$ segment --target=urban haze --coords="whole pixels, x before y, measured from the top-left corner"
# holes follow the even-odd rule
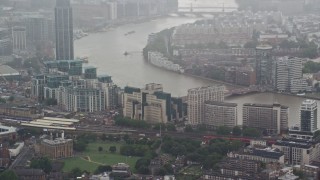
[[[0,180],[63,180],[67,179],[104,180],[289,180],[320,179],[320,114],[317,109],[320,98],[320,0],[102,0],[0,0]]]

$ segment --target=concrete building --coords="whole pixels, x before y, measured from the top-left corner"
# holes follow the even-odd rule
[[[243,151],[239,152],[232,152],[228,153],[228,157],[233,158],[237,158],[245,160],[251,160],[258,161],[266,163],[272,163],[272,162],[284,164],[284,153],[279,150],[280,149],[272,148],[267,148],[259,149],[261,148],[248,147],[250,148],[245,148]]]
[[[15,127],[11,127],[0,125],[0,140],[1,142],[5,140],[16,140],[17,136],[17,131],[16,133],[17,129]]]
[[[10,33],[10,31],[9,30],[4,28],[0,28],[0,56],[7,56],[11,55],[13,51],[11,38]]]
[[[162,84],[151,83],[146,85],[144,89],[129,87],[125,87],[124,93],[123,104],[123,115],[130,118],[134,119],[138,119],[147,121],[151,123],[166,123],[172,119],[171,106],[171,94],[163,92]]]
[[[300,79],[294,79],[290,81],[290,92],[293,93],[297,93],[302,92],[308,90],[308,84],[306,79],[302,79],[302,78]]]
[[[26,46],[27,43],[25,42],[27,41],[26,38],[26,28],[24,27],[17,27],[17,26],[12,28],[12,36],[13,46],[13,50],[20,51],[26,50],[27,47]]]
[[[29,106],[17,107],[10,105],[6,104],[2,104],[1,106],[0,104],[0,118],[5,119],[10,119],[20,121],[30,121],[33,119],[38,118],[41,114],[37,112],[36,107],[34,106]]]
[[[55,22],[56,44],[56,59],[59,60],[70,60],[74,59],[74,55],[73,34],[73,24],[72,9],[70,5],[70,0],[58,0],[56,1],[55,14]]]
[[[237,104],[235,103],[228,103],[212,101],[208,101],[204,103],[204,114],[205,112],[204,119],[203,124],[204,124],[216,127],[222,126],[226,126],[227,127],[232,128],[237,125]]]
[[[73,155],[73,140],[71,139],[64,139],[63,134],[61,138],[57,138],[54,140],[43,139],[41,142],[40,147],[40,153],[45,156],[49,157],[51,159],[58,159],[72,157]]]
[[[101,111],[106,109],[105,104],[105,98],[104,93],[101,89],[97,89],[88,87],[85,85],[85,81],[80,81],[78,86],[70,86],[66,87],[62,86],[56,89],[56,93],[55,93],[58,105],[63,109],[68,111],[75,112],[90,112]]]
[[[39,15],[35,16],[26,17],[25,21],[26,23],[26,27],[27,41],[31,43],[47,42],[49,41],[53,42],[54,40],[54,22],[52,19]]]
[[[302,131],[311,132],[315,132],[320,124],[317,116],[317,102],[314,100],[308,100],[310,99],[303,101],[300,108],[300,130]]]
[[[0,144],[0,169],[5,169],[9,167],[11,161],[10,156],[10,155],[7,145],[3,144]]]
[[[41,169],[28,169],[18,168],[13,170],[16,175],[17,175],[19,180],[46,180],[46,173]]]
[[[193,125],[197,125],[203,123],[205,114],[204,113],[204,102],[208,101],[212,101],[223,102],[224,100],[224,95],[225,87],[223,86],[211,86],[207,87],[202,87],[191,89],[188,90],[187,103],[188,101],[188,111],[187,109],[188,114],[188,118],[189,124]]]
[[[294,165],[298,165],[311,164],[311,162],[317,159],[318,159],[319,155],[320,145],[319,143],[314,144],[309,141],[305,140],[293,139],[282,139],[284,140],[279,140],[274,144],[271,146],[278,149],[284,153],[284,157],[286,165],[287,164]]]
[[[12,148],[9,148],[10,157],[14,157],[14,158],[18,156],[21,152],[21,151],[25,145],[24,142],[17,142],[17,144],[16,142]]]
[[[243,105],[243,125],[246,126],[265,130],[269,133],[274,134],[279,134],[283,131],[286,131],[288,128],[288,118],[289,108],[285,106],[281,106],[280,104],[265,105],[267,104],[250,104],[248,103]]]
[[[276,60],[276,65],[275,84],[275,88],[279,91],[296,91],[295,88],[301,89],[296,86],[296,85],[293,80],[297,80],[302,78],[302,70],[303,64],[302,66],[303,60],[300,58],[296,58],[290,57],[284,56],[286,57],[281,57]]]
[[[266,45],[261,45],[256,47],[256,71],[257,85],[263,86],[264,87],[268,87],[273,86],[274,76],[274,61],[272,55],[272,46]]]

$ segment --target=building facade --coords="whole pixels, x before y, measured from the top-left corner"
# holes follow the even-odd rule
[[[125,87],[124,91],[123,100],[123,115],[130,118],[135,119],[143,120],[147,121],[151,123],[166,123],[172,119],[172,104],[173,102],[171,98],[171,94],[163,92],[163,88],[161,84],[150,83],[146,85],[144,89],[129,87]]]
[[[291,139],[282,139],[284,140],[279,140],[274,144],[271,146],[278,149],[285,154],[284,155],[285,164],[296,165],[312,164],[310,163],[318,158],[319,156],[320,145],[319,143],[315,144],[305,140]]]
[[[74,59],[74,55],[73,34],[73,24],[72,9],[70,4],[70,0],[58,0],[56,1],[55,14],[55,22],[56,44],[56,59],[59,60],[72,60]]]
[[[13,27],[12,30],[12,36],[13,46],[13,50],[22,51],[22,50],[26,50],[26,43],[27,45],[26,40],[27,42],[26,37],[26,28],[24,27]]]
[[[317,102],[314,100],[306,100],[302,102],[300,109],[300,130],[302,131],[311,132],[315,132],[318,128],[318,121],[317,106]]]
[[[188,114],[188,118],[189,124],[193,125],[197,125],[203,123],[204,119],[204,102],[208,101],[212,101],[223,102],[224,100],[224,95],[225,87],[223,86],[210,86],[208,87],[202,87],[191,89],[188,90],[187,100],[188,102],[188,111],[187,109]]]
[[[266,45],[256,46],[256,71],[257,85],[264,86],[268,87],[273,86],[274,76],[274,61],[272,55],[272,46]]]
[[[232,128],[237,125],[237,104],[235,103],[229,103],[210,101],[208,101],[204,103],[204,112],[205,114],[203,123],[207,125],[214,126],[214,127],[225,126],[231,128]]]
[[[279,134],[283,131],[286,131],[288,128],[288,118],[289,108],[285,106],[282,106],[279,104],[268,105],[264,104],[244,104],[243,107],[243,125],[246,126],[265,130],[269,133],[274,134]]]
[[[295,88],[297,88],[295,83],[292,84],[292,80],[297,80],[302,78],[302,70],[303,64],[302,66],[303,60],[300,58],[296,58],[290,57],[284,56],[286,57],[281,57],[276,60],[276,65],[275,84],[275,88],[279,91],[296,91]]]
[[[71,139],[58,138],[54,140],[51,140],[45,139],[41,141],[40,148],[40,153],[43,155],[47,156],[51,159],[59,159],[63,158],[72,157],[73,155],[73,140]]]

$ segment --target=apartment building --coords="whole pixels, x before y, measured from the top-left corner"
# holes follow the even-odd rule
[[[268,133],[273,134],[279,134],[283,131],[287,130],[288,128],[288,118],[289,108],[276,103],[271,105],[263,104],[253,104],[247,103],[243,105],[243,125],[246,126],[266,130]]]
[[[212,101],[223,102],[224,100],[224,95],[225,87],[223,86],[209,86],[207,87],[202,87],[190,89],[189,88],[187,97],[188,105],[188,118],[189,124],[193,125],[197,125],[203,123],[204,121],[205,114],[204,112],[205,108],[204,103],[207,101]]]
[[[211,101],[206,101],[204,104],[204,114],[205,112],[204,119],[203,124],[204,124],[216,127],[222,126],[226,126],[227,127],[232,128],[237,125],[237,104],[235,103],[230,103]]]
[[[278,149],[284,153],[284,160],[286,164],[294,165],[298,165],[311,164],[312,161],[318,159],[319,155],[320,145],[319,143],[311,143],[310,141],[299,139],[281,139],[283,140],[279,140],[274,144],[272,146],[273,148],[277,148]]]
[[[281,57],[276,60],[276,69],[275,84],[275,88],[279,91],[292,91],[296,92],[297,90],[299,91],[296,86],[296,81],[292,81],[294,80],[298,80],[302,78],[302,67],[303,59],[294,57],[290,57],[284,56],[286,57]],[[304,91],[305,89],[307,87],[304,87]]]

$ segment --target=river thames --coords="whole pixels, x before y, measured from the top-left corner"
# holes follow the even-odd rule
[[[142,87],[147,83],[153,82],[163,84],[165,92],[169,92],[174,96],[185,96],[188,89],[202,86],[215,85],[215,82],[172,72],[157,68],[145,62],[142,56],[142,50],[145,46],[147,42],[148,34],[158,32],[164,29],[186,23],[191,23],[197,20],[195,17],[168,17],[141,23],[124,25],[110,30],[106,32],[92,34],[79,40],[75,41],[75,52],[76,56],[88,56],[90,65],[98,67],[98,74],[107,74],[112,76],[114,82],[121,87],[127,86]],[[289,122],[289,126],[299,122],[299,108],[301,103],[304,99],[300,97],[296,97],[277,94],[266,93],[256,94],[236,97],[226,100],[228,101],[238,103],[238,124],[242,124],[242,113],[241,109],[243,103],[272,103],[276,101],[283,105],[290,106]],[[213,0],[180,0],[179,7],[186,7],[190,6],[190,2],[193,2],[193,6],[220,6],[223,2],[225,7],[229,6],[232,7],[236,6],[234,0],[218,0],[212,5]],[[136,31],[133,34],[125,36],[128,31]],[[128,56],[122,55],[125,51],[129,52]]]

